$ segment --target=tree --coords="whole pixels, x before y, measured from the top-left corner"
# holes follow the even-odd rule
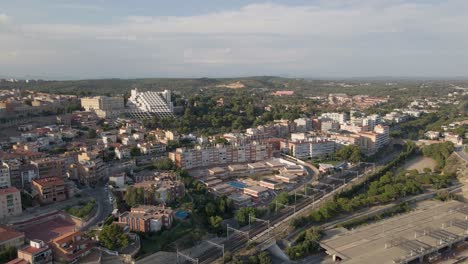
[[[209,222],[212,228],[215,232],[219,232],[221,230],[221,226],[223,219],[222,217],[218,216],[212,216],[209,218]]]
[[[95,139],[97,136],[96,130],[92,129],[89,129],[87,136],[89,139]]]
[[[345,160],[353,163],[357,163],[363,160],[363,155],[361,150],[359,146],[353,145],[349,145],[343,147],[337,151],[336,152],[336,157],[342,160]]]
[[[163,170],[170,170],[174,168],[174,164],[171,159],[167,158],[162,158],[164,159],[159,159],[153,163],[153,166],[156,168],[154,169]]]
[[[141,154],[141,150],[136,146],[135,146],[131,148],[130,153],[132,157],[140,156]]]
[[[271,264],[272,262],[270,257],[268,253],[264,251],[265,252],[260,253],[258,256],[259,264]]]
[[[125,234],[120,226],[116,224],[110,224],[112,225],[108,225],[104,226],[98,236],[100,243],[110,250],[116,250],[125,247],[129,244],[129,239],[128,235]]]
[[[249,215],[253,216],[251,217],[256,217],[256,209],[252,207],[243,207],[236,211],[236,212],[234,217],[240,226],[244,226],[248,224],[249,219]]]
[[[205,208],[205,212],[207,216],[211,216],[215,215],[216,211],[216,205],[211,202],[207,204],[206,204]]]
[[[17,250],[15,247],[11,246],[7,246],[2,250],[0,252],[0,263],[6,263],[16,258],[17,256]]]

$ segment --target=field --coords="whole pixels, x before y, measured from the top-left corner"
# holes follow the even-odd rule
[[[429,168],[433,171],[437,164],[435,160],[431,158],[422,156],[418,156],[409,160],[405,163],[404,168],[406,170],[418,170],[419,172],[423,172],[424,168]]]

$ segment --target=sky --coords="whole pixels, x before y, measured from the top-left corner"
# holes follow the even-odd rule
[[[261,1],[239,0],[54,0],[0,0],[0,77],[59,79],[174,77],[232,77],[269,75],[315,78],[377,77],[468,77],[468,0],[283,0]]]

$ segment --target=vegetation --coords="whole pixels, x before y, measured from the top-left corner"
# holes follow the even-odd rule
[[[67,208],[65,211],[71,215],[80,218],[84,218],[90,215],[90,214],[95,206],[96,203],[95,200],[93,200],[87,203],[81,202],[80,202],[78,206],[75,206]]]
[[[242,207],[237,210],[234,217],[240,226],[244,226],[248,224],[249,219],[249,215],[252,217],[261,217],[264,213],[264,211],[251,207]]]
[[[454,150],[454,146],[452,142],[444,142],[442,143],[438,143],[429,145],[422,148],[422,152],[424,156],[432,158],[437,162],[437,169],[439,170],[445,167],[445,165],[447,158],[451,155]]]
[[[361,161],[363,161],[364,156],[362,152],[360,147],[355,145],[348,145],[350,146],[345,146],[340,149],[336,152],[336,157],[342,160],[348,161],[352,163],[357,163]]]
[[[129,243],[129,239],[128,235],[124,233],[124,232],[120,226],[116,224],[110,224],[112,225],[107,225],[103,227],[98,236],[100,243],[107,248],[111,250],[117,250],[121,248],[126,247]]]
[[[319,242],[323,235],[322,229],[318,228],[311,228],[307,230],[302,232],[301,232],[296,241],[296,245],[286,248],[286,252],[292,260],[300,259],[314,252],[316,252],[320,249]]]
[[[287,192],[281,192],[271,201],[270,206],[270,210],[274,210],[284,208],[284,205],[288,205],[294,202],[294,200],[293,196],[289,195],[289,193]]]
[[[16,248],[11,246],[8,246],[4,248],[0,252],[0,263],[6,263],[16,258],[17,258],[17,250]]]

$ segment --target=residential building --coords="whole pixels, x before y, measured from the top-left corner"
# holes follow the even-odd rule
[[[170,153],[169,157],[177,166],[185,169],[189,169],[201,167],[215,166],[225,164],[251,162],[260,161],[271,158],[273,153],[271,144],[253,142],[245,145],[235,144],[226,146],[224,145],[219,145],[212,147],[203,147],[199,146],[191,149],[187,148],[179,148],[174,152]]]
[[[9,168],[8,164],[4,162],[2,162],[2,163],[0,166],[0,188],[6,188],[11,187],[10,171]]]
[[[119,216],[119,222],[124,223],[128,225],[131,231],[142,232],[156,232],[160,230],[163,226],[166,228],[170,228],[172,225],[174,214],[172,209],[168,207],[160,206],[143,206],[133,207],[130,212],[125,212]]]
[[[41,204],[46,204],[61,201],[67,200],[67,193],[66,186],[64,180],[57,177],[51,177],[47,178],[33,179],[32,184],[33,191],[38,195],[38,199]]]
[[[309,118],[298,118],[300,119],[295,119],[294,122],[296,126],[296,132],[306,132],[312,130],[312,120]]]
[[[53,257],[52,250],[44,241],[36,239],[30,240],[30,244],[26,246],[19,249],[17,253],[18,255],[16,260],[22,260],[29,264],[53,264]],[[18,261],[14,263],[19,263]]]
[[[429,139],[434,140],[435,140],[439,139],[440,133],[439,131],[428,131],[424,133],[424,136]]]
[[[340,128],[340,124],[338,121],[328,118],[323,118],[321,119],[320,120],[320,128],[322,132],[327,133],[331,131],[338,131]]]
[[[141,92],[136,88],[131,90],[131,94],[128,100],[127,104],[129,108],[129,113],[137,118],[145,118],[154,116],[163,117],[169,117],[173,116],[173,105],[170,90],[165,90],[162,92],[149,91]]]
[[[38,171],[38,175],[40,178],[57,177],[62,178],[66,178],[68,169],[68,163],[66,159],[67,158],[57,157],[50,157],[46,158],[38,159],[31,161],[32,165],[36,166]]]
[[[21,232],[19,232],[11,228],[4,225],[0,225],[0,251],[7,247],[13,247],[18,248],[24,245],[25,238],[25,234]]]
[[[121,114],[125,111],[124,100],[123,96],[117,97],[99,96],[94,97],[89,97],[81,98],[81,106],[87,111],[91,111],[95,113],[98,117],[103,118],[112,118],[117,116]]]
[[[343,112],[344,113],[325,113],[321,114],[321,118],[323,118],[330,119],[339,123],[340,124],[344,124],[349,119],[349,115],[348,114]]]
[[[8,187],[10,188],[6,188],[0,189],[0,219],[2,219],[6,217],[18,215],[22,213],[22,208],[20,191],[14,187]]]
[[[141,152],[141,153],[145,155],[158,154],[164,153],[166,150],[166,144],[158,142],[147,142],[145,143],[138,143],[137,145]]]
[[[73,263],[77,261],[81,258],[89,254],[94,246],[95,242],[89,238],[86,237],[83,233],[79,232],[69,232],[52,240],[50,244],[52,248],[54,258],[54,262],[58,262]]]

